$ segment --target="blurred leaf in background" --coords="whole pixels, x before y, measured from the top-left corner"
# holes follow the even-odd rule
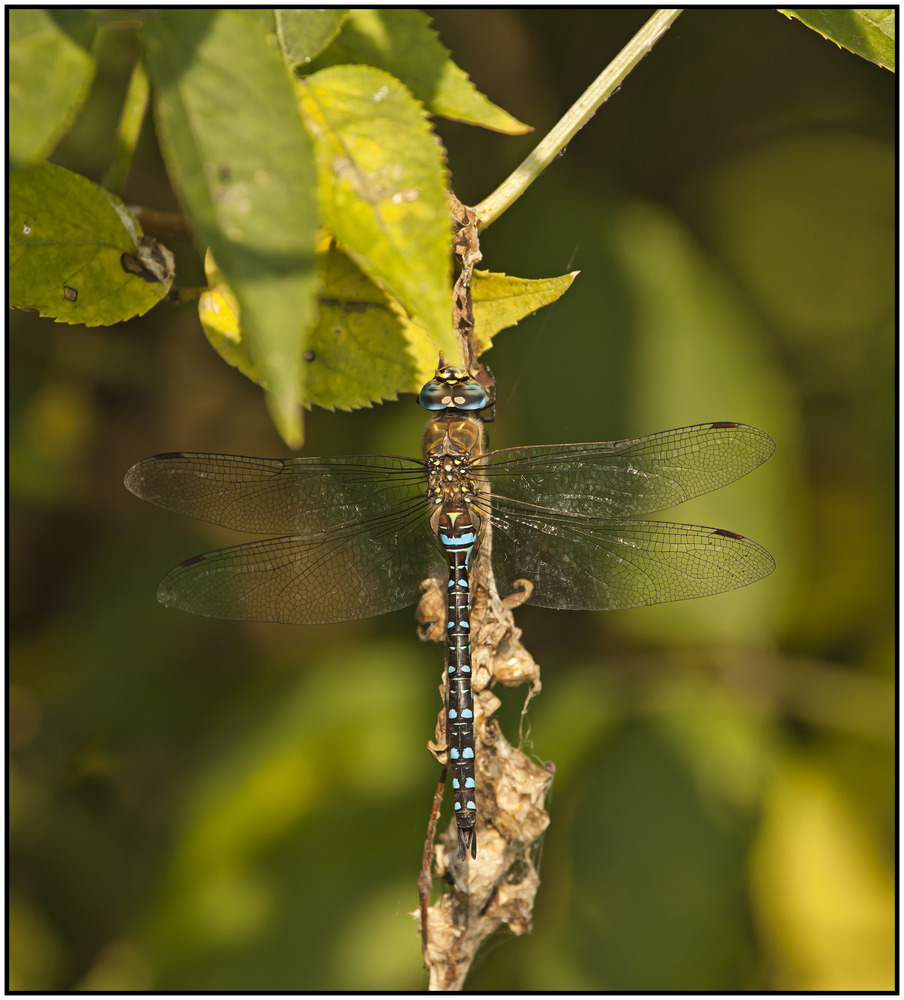
[[[467,983],[472,990],[878,990],[894,988],[894,234],[895,79],[771,10],[689,10],[543,177],[482,236],[483,267],[533,278],[582,273],[562,299],[496,337],[487,358],[500,383],[492,446],[613,439],[711,419],[759,424],[779,445],[769,466],[673,516],[751,534],[775,555],[778,570],[753,588],[693,603],[607,615],[518,609],[524,642],[544,669],[544,689],[528,714],[533,753],[557,764],[534,933],[488,951]],[[433,734],[443,651],[416,641],[413,616],[405,610],[374,621],[308,629],[195,620],[155,605],[156,581],[183,557],[236,540],[227,532],[186,523],[139,503],[122,488],[123,472],[142,456],[177,449],[283,456],[258,390],[211,351],[191,306],[161,306],[121,327],[74,329],[23,312],[10,315],[10,986],[35,990],[422,989],[424,982],[411,910],[436,768],[424,745]],[[543,135],[647,17],[640,9],[434,10],[438,36],[483,94]],[[134,28],[110,25],[93,42],[97,81],[53,162],[100,181],[136,51]],[[410,397],[355,413],[312,411],[306,420],[307,454],[418,453],[422,419]],[[535,138],[483,132],[440,120],[455,191],[464,203],[477,203],[533,149]],[[150,119],[123,192],[124,203],[176,209]],[[190,246],[173,244],[179,268],[203,282],[202,264]],[[521,708],[518,692],[503,692],[502,726],[513,737]]]
[[[9,21],[8,51],[11,86],[9,93],[9,161],[11,170],[17,170],[49,154],[69,126],[84,102],[95,72],[96,64],[93,48],[97,30],[96,18],[87,11],[24,9]]]

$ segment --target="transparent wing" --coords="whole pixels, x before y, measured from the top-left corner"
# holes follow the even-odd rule
[[[771,573],[775,566],[771,555],[754,541],[721,529],[665,522],[601,518],[561,513],[493,498],[492,562],[500,593],[512,592],[516,579],[528,579],[535,587],[527,603],[558,609],[616,610],[707,596],[748,585]]]
[[[665,510],[692,498],[723,487],[755,469],[771,455],[776,445],[766,433],[752,426],[724,422],[691,426],[622,441],[511,448],[488,453],[479,465],[494,495],[567,513],[609,517],[622,517]]]
[[[292,533],[319,530],[376,514],[419,496],[426,489],[423,462],[394,456],[351,456],[328,458],[269,459],[212,454],[170,453],[146,459],[133,466],[126,475],[125,484],[132,493],[167,510],[234,529],[254,533]]]
[[[396,507],[332,529],[252,542],[194,557],[172,570],[161,583],[157,595],[162,604],[199,615],[224,619],[310,624],[346,621],[376,616],[414,603],[420,597],[420,582],[432,573],[443,573],[443,558],[429,525],[427,503],[421,496]]]

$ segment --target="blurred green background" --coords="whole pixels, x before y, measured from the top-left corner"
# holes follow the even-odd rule
[[[467,985],[474,990],[878,990],[894,988],[894,568],[895,78],[770,10],[689,10],[549,170],[483,237],[484,267],[530,278],[582,271],[566,298],[500,336],[488,356],[501,390],[492,445],[614,439],[712,419],[756,423],[778,441],[775,457],[745,481],[669,513],[674,519],[721,526],[755,538],[775,555],[777,572],[752,588],[710,599],[610,615],[521,609],[516,616],[545,683],[529,714],[533,753],[557,764],[533,935],[500,934],[480,958]],[[169,449],[284,455],[259,391],[213,354],[188,303],[112,329],[67,327],[15,312],[10,318],[10,986],[30,990],[423,989],[415,921],[417,871],[437,769],[424,747],[434,728],[443,651],[418,641],[411,611],[336,627],[300,628],[198,620],[156,605],[155,584],[174,563],[237,537],[150,507],[125,492],[121,476],[136,459]],[[649,16],[649,10],[434,10],[441,37],[483,92],[537,130],[514,139],[440,121],[458,197],[474,205],[505,177]],[[106,32],[93,96],[52,159],[100,181],[111,156],[114,126],[137,47],[133,29]],[[410,396],[376,410],[309,414],[305,454],[382,452],[418,455],[423,417]],[[175,210],[149,119],[124,195],[127,202]],[[201,284],[203,271],[193,248],[175,245],[181,285]],[[523,691],[504,692],[503,722],[512,738]]]

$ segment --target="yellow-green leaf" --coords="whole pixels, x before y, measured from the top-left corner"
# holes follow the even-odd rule
[[[315,240],[318,222],[312,145],[298,112],[291,75],[262,28],[235,10],[171,10],[148,21],[144,33],[148,70],[154,89],[158,131],[171,178],[199,238],[210,248],[240,303],[245,324],[244,339],[282,436],[294,447],[301,443],[301,413],[296,403],[305,370],[302,357],[316,310]]]
[[[345,8],[316,9],[312,8],[250,8],[241,10],[245,15],[253,18],[263,25],[279,46],[288,67],[305,66],[325,48],[337,35],[349,11]]]
[[[400,392],[416,392],[432,376],[436,361],[436,350],[424,331],[409,321],[402,309],[360,272],[327,236],[323,238],[318,256],[319,294],[319,317],[304,356],[306,375],[297,398],[307,406],[315,405],[330,409],[355,409],[397,397]],[[222,357],[254,382],[261,382],[242,335],[240,313],[237,301],[209,256],[206,267],[211,288],[201,296],[199,315],[209,341]]]
[[[555,301],[565,293],[580,271],[549,279],[522,279],[499,273],[484,272],[474,270],[472,281],[472,294],[475,323],[474,339],[477,345],[477,355],[481,354],[490,347],[493,336],[500,331],[517,323],[540,308]]]
[[[531,132],[530,128],[494,104],[478,91],[465,72],[457,66],[431,26],[429,16],[419,10],[402,8],[372,8],[351,10],[337,39],[315,64],[318,69],[341,64],[367,64],[386,70],[403,82],[431,113],[507,134],[517,135]]]
[[[797,19],[827,39],[852,52],[884,68],[895,71],[896,8],[875,9],[823,8],[819,9],[778,9],[786,16]]]
[[[400,302],[408,314],[428,331],[436,352],[442,350],[452,359],[460,352],[453,335],[451,317],[451,233],[443,153],[421,106],[396,79],[383,71],[363,66],[343,66],[325,70],[297,83],[301,109],[315,144],[322,212],[327,228],[337,237],[343,250],[372,281]]]
[[[96,16],[84,10],[14,8],[9,10],[8,31],[9,164],[13,171],[50,153],[67,130],[86,97],[95,72],[95,59],[92,51],[97,25]]]
[[[34,310],[61,323],[108,326],[145,313],[167,294],[173,279],[172,256],[166,248],[142,235],[140,226],[118,198],[78,174],[48,163],[35,163],[12,176],[9,187],[9,302],[12,307]]]

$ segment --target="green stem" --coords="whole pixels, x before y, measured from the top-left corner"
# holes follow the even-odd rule
[[[498,188],[474,208],[479,220],[479,229],[483,230],[515,202],[552,161],[562,152],[573,137],[593,116],[598,108],[610,97],[639,62],[643,59],[681,13],[683,9],[659,9],[648,21],[521,164]]]
[[[130,167],[149,100],[149,81],[141,58],[135,62],[117,129],[117,143],[104,185],[109,190],[117,194],[121,192]]]

